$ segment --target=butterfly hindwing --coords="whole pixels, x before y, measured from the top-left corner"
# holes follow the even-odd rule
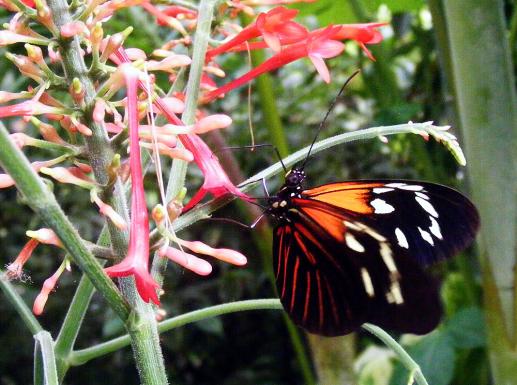
[[[382,327],[404,332],[427,333],[438,324],[441,314],[441,307],[435,282],[422,269],[421,265],[448,257],[465,247],[472,241],[479,222],[474,206],[458,192],[443,186],[427,183],[395,181],[366,181],[330,184],[304,191],[300,198],[291,198],[286,216],[287,220],[274,230],[274,260],[278,293],[286,310],[297,324],[314,333],[326,335],[340,335],[356,330],[363,322],[372,322]]]

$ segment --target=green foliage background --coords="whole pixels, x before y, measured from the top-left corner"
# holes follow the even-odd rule
[[[451,94],[443,64],[443,56],[437,49],[437,31],[432,28],[428,5],[423,0],[373,1],[369,2],[321,0],[311,4],[299,4],[300,19],[313,26],[334,23],[389,19],[392,33],[380,46],[372,49],[378,61],[370,63],[352,43],[345,54],[331,61],[332,84],[328,86],[318,78],[307,60],[293,63],[273,74],[273,91],[289,148],[295,150],[309,144],[328,106],[349,74],[358,67],[363,75],[354,80],[332,114],[322,137],[360,128],[414,121],[434,121],[440,124],[457,123]],[[263,311],[229,315],[175,330],[162,336],[167,369],[174,384],[297,384],[303,382],[280,312]],[[442,278],[446,315],[443,325],[436,331],[418,340],[405,339],[409,352],[421,366],[431,385],[481,385],[490,383],[481,299],[479,266],[470,252],[434,268],[433,273]],[[248,256],[249,264],[244,268],[234,268],[218,262],[211,276],[205,279],[172,265],[167,272],[163,307],[171,315],[233,300],[274,296],[264,268],[271,256],[263,254],[270,246],[258,245],[246,230],[227,224],[202,222],[182,233],[182,237],[240,250]],[[313,157],[308,167],[310,185],[346,179],[373,178],[410,178],[430,180],[465,189],[464,170],[458,169],[449,153],[438,144],[415,137],[391,137],[388,143],[373,141],[344,146]],[[17,315],[0,295],[0,385],[32,383],[32,336],[21,328]],[[257,143],[271,143],[258,96],[251,88],[252,111],[246,107],[247,89],[231,92],[216,109],[232,116],[235,124],[223,134],[226,146],[250,145],[248,117],[251,113]],[[8,264],[24,243],[26,230],[41,227],[41,223],[11,190],[0,190],[0,238],[3,264]],[[71,370],[66,381],[71,384],[138,384],[130,349],[126,349]],[[65,209],[84,238],[94,240],[102,224],[85,195],[74,188],[60,185],[54,187]],[[123,333],[123,328],[99,297],[95,295],[77,346],[86,347]],[[34,300],[43,281],[58,265],[63,255],[54,248],[41,247],[27,266],[27,278],[16,286],[29,304]],[[139,10],[132,10],[118,15],[109,25],[116,32],[131,24],[139,25],[126,43],[151,52],[157,40],[167,38],[166,32],[155,28],[148,16]],[[76,270],[62,279],[58,289],[50,298],[40,322],[53,333],[63,317],[80,275]],[[276,161],[274,154],[265,151],[239,151],[234,154],[243,176],[249,176]],[[20,77],[3,57],[0,61],[0,89],[14,91],[26,87],[26,79]],[[234,76],[249,69],[245,56],[232,55],[220,62],[226,73]],[[250,222],[249,213],[243,206],[234,203],[217,213],[218,217]],[[406,384],[408,374],[390,357],[393,374],[384,384]],[[357,339],[357,355],[378,341],[361,332]],[[195,192],[201,181],[201,174],[192,166],[188,181],[189,192]],[[505,15],[509,26],[515,11],[512,1],[505,3]],[[283,181],[279,178],[267,182],[273,192]],[[146,181],[151,192],[155,182],[150,175]],[[362,384],[377,384],[368,380],[368,375],[363,375]],[[150,193],[149,207],[159,200]],[[16,131],[17,121],[4,122]],[[34,151],[30,155],[33,160],[42,155]],[[369,360],[374,364],[379,357]]]

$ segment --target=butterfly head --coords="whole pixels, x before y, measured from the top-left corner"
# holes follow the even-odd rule
[[[305,172],[301,169],[294,168],[292,169],[286,173],[285,178],[285,184],[284,182],[285,187],[292,189],[296,189],[301,186],[306,177]]]

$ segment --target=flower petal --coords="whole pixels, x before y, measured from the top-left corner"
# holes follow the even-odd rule
[[[319,74],[326,83],[330,83],[330,76],[329,71],[322,57],[318,55],[310,54],[309,57],[316,69]]]

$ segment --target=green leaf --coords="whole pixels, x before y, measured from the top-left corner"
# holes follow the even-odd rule
[[[324,1],[317,1],[313,3],[303,3],[293,7],[300,10],[299,18],[311,16],[316,17],[320,26],[325,26],[331,24],[352,23],[358,21],[348,1],[322,0]]]
[[[300,17],[316,16],[320,26],[325,26],[331,24],[366,22],[373,20],[359,20],[359,16],[355,11],[351,1],[320,0],[313,3],[302,3],[293,7],[300,10]],[[356,7],[361,8],[368,15],[374,17],[380,5],[386,5],[390,9],[392,13],[396,13],[419,10],[424,4],[424,0],[371,0],[367,2],[357,1]]]
[[[476,307],[472,307],[463,309],[457,313],[447,322],[445,330],[448,332],[455,347],[460,348],[471,349],[486,346],[486,340],[484,317],[480,308]]]
[[[394,13],[405,12],[419,10],[424,4],[424,0],[371,0],[365,3],[365,7],[371,12],[375,12],[378,8],[382,4],[386,5],[391,12]]]
[[[440,331],[436,331],[420,339],[420,340],[406,349],[408,353],[420,366],[424,376],[430,385],[448,385],[452,379],[454,374],[454,365],[455,359],[454,348],[452,339],[448,333]],[[406,384],[409,377],[408,371],[397,362],[390,384],[395,385]]]

